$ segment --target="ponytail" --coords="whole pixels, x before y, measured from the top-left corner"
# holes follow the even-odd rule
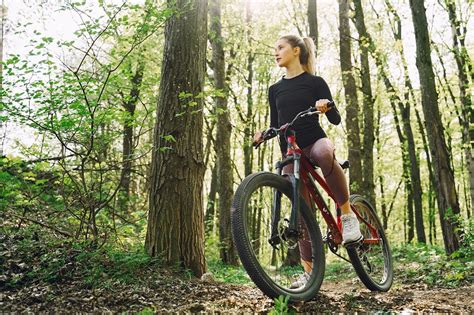
[[[307,53],[307,60],[306,64],[302,63],[303,69],[307,72],[314,75],[316,72],[316,66],[315,49],[315,45],[313,41],[310,37],[304,37],[303,40],[306,47]],[[300,56],[300,60],[301,62],[301,58]]]
[[[313,41],[311,38],[307,37],[302,38],[298,36],[294,35],[287,35],[280,38],[285,40],[293,47],[300,47],[300,52],[299,59],[302,66],[305,71],[309,73],[314,75],[316,72],[315,46]]]

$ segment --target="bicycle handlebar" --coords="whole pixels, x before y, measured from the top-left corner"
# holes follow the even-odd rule
[[[283,125],[278,128],[271,127],[264,131],[262,135],[263,141],[257,143],[253,143],[254,148],[256,149],[264,142],[275,137],[279,134],[285,132],[288,128],[292,127],[295,122],[299,119],[304,117],[313,115],[318,114],[318,115],[323,113],[322,112],[317,110],[316,109],[315,107],[311,107],[306,110],[299,112],[291,122]],[[335,104],[334,101],[330,101],[330,102],[326,104],[329,109],[334,107]]]

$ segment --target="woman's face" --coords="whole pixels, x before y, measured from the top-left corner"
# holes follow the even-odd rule
[[[276,62],[279,67],[286,67],[291,63],[295,61],[295,59],[299,61],[299,48],[297,47],[293,48],[285,39],[280,39],[276,42],[275,46],[275,50],[274,53]]]

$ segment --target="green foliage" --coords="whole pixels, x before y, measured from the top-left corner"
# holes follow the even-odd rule
[[[24,229],[19,232],[3,230],[1,235],[3,243],[0,247],[0,252],[2,252],[1,267],[0,271],[6,276],[5,286],[12,288],[29,284],[34,282],[61,283],[67,281],[78,281],[83,285],[90,287],[111,287],[117,283],[132,284],[137,283],[140,273],[144,272],[151,268],[160,268],[160,261],[156,258],[152,258],[145,253],[141,245],[125,250],[109,245],[98,248],[91,242],[75,242],[59,240],[37,232],[37,229]]]
[[[325,281],[338,281],[351,278],[356,276],[353,268],[351,264],[338,258],[336,258],[326,264],[325,275],[324,277]]]
[[[152,307],[146,307],[136,314],[141,315],[148,315],[157,314],[157,311],[155,307],[154,306]]]
[[[161,7],[151,0],[142,5],[133,5],[126,2],[120,5],[104,4],[102,15],[90,14],[90,7],[84,2],[66,2],[60,9],[93,18],[81,18],[81,24],[75,33],[76,38],[64,41],[45,35],[26,24],[19,24],[14,33],[29,39],[30,52],[24,56],[11,54],[3,65],[0,110],[2,121],[10,121],[22,126],[28,126],[44,138],[41,146],[34,144],[22,152],[25,156],[44,158],[63,153],[56,160],[52,178],[44,178],[34,171],[18,173],[2,171],[0,175],[2,180],[0,208],[7,208],[15,210],[9,214],[17,215],[21,210],[30,213],[32,208],[37,210],[46,225],[55,226],[58,220],[77,237],[97,240],[111,234],[118,235],[121,229],[127,235],[140,233],[144,215],[122,211],[130,206],[136,209],[141,206],[132,203],[138,199],[120,191],[123,159],[135,161],[149,156],[150,144],[136,146],[133,142],[134,152],[124,157],[121,148],[124,136],[124,125],[141,128],[132,135],[132,141],[139,143],[139,136],[151,131],[150,122],[152,118],[147,109],[147,102],[155,102],[153,88],[159,80],[155,64],[159,46],[149,39],[156,40],[165,20],[175,13],[173,6]],[[58,62],[52,53],[58,49],[71,52],[66,59]],[[143,69],[140,81],[144,85],[139,87],[136,79],[139,69]],[[41,209],[58,211],[59,215],[52,216]],[[85,48],[83,38],[93,38]],[[144,167],[135,173],[147,174]],[[135,89],[140,92],[139,96],[130,91]]]
[[[392,252],[395,263],[396,277],[405,283],[424,283],[430,286],[454,287],[472,282],[474,279],[474,264],[472,257],[456,258],[446,256],[442,248],[435,246],[430,246],[422,244],[408,244],[401,246],[395,247]]]
[[[59,211],[61,215],[55,215],[50,218],[49,223],[57,225],[58,229],[70,227],[67,223],[70,213],[60,211],[65,208],[64,195],[74,194],[74,190],[67,186],[60,186],[62,176],[59,170],[46,162],[31,163],[29,164],[17,158],[0,157],[0,211],[3,217],[6,225],[10,224],[8,219],[14,218],[24,220],[23,216],[39,218],[40,213],[51,211],[54,212]]]
[[[296,313],[292,310],[290,311],[288,304],[289,300],[289,296],[284,296],[280,295],[279,297],[274,299],[274,303],[275,303],[274,307],[270,310],[269,314],[273,315],[286,314],[292,314]]]
[[[236,284],[251,284],[252,282],[248,276],[246,271],[240,266],[233,266],[222,263],[222,261],[218,260],[212,260],[207,262],[209,272],[210,272],[215,276],[216,280]]]
[[[463,220],[458,216],[456,219],[459,227],[460,227],[458,231],[460,235],[460,249],[451,254],[451,258],[459,259],[463,259],[467,260],[474,261],[474,218],[470,217],[469,219]]]

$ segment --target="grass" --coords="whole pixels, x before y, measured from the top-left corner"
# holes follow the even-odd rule
[[[408,244],[393,247],[392,254],[395,264],[395,274],[405,283],[423,283],[430,286],[449,287],[454,287],[473,282],[474,278],[474,262],[471,257],[467,256],[462,257],[450,256],[445,255],[443,248],[435,246],[422,244]]]
[[[2,240],[1,251],[4,255],[0,259],[0,272],[6,276],[5,286],[12,288],[33,282],[60,283],[66,281],[79,281],[90,287],[109,287],[116,283],[133,284],[139,281],[137,276],[149,270],[158,268],[162,265],[159,260],[148,256],[141,245],[126,251],[110,245],[99,248],[95,248],[88,243],[83,243],[53,239],[42,237],[38,240],[32,237],[31,231],[25,229],[12,235],[2,234]]]
[[[234,266],[225,264],[218,260],[214,259],[207,262],[208,271],[212,273],[216,279],[216,280],[235,284],[251,284],[252,282],[247,273],[242,266]]]

